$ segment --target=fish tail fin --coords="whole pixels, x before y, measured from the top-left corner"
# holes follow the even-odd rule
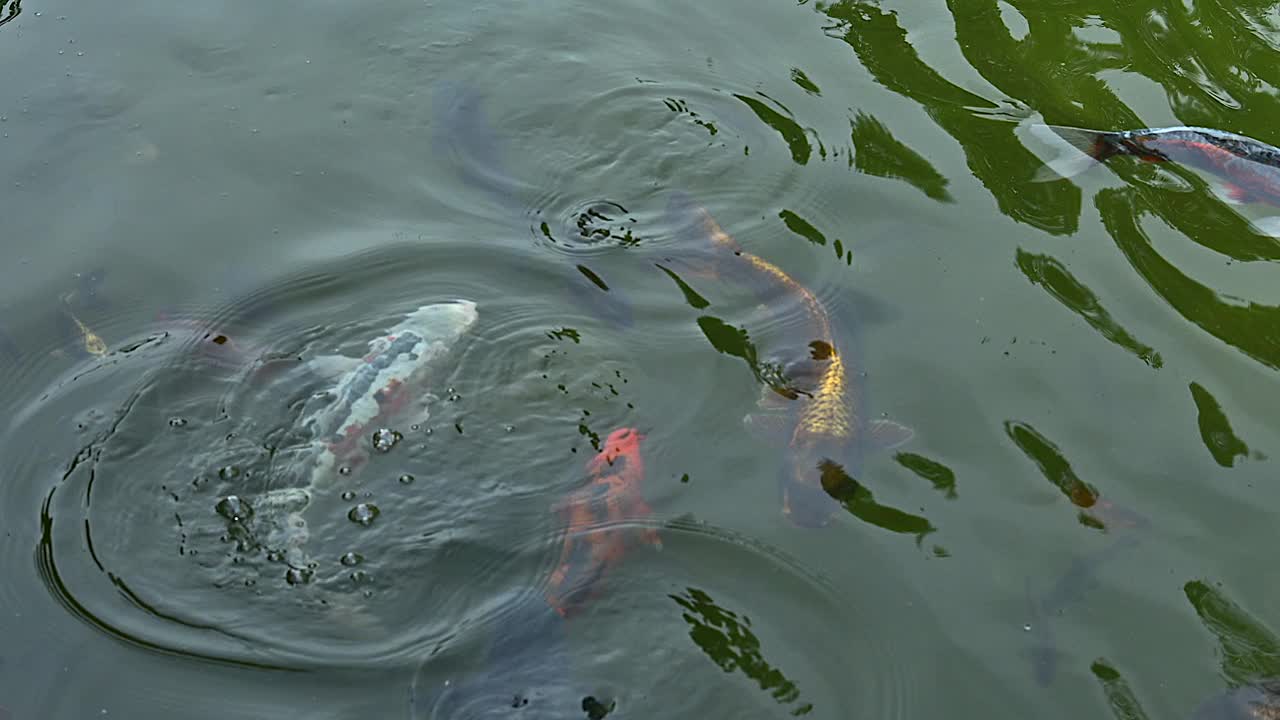
[[[1032,182],[1048,182],[1072,177],[1084,172],[1109,158],[1125,152],[1117,141],[1118,133],[1043,124],[1030,125],[1030,133],[1055,148],[1057,154],[1038,169],[1032,178]]]
[[[505,143],[497,130],[490,122],[484,108],[484,97],[477,88],[459,80],[444,79],[437,81],[432,92],[433,114],[431,140],[433,151],[437,157],[456,163],[459,172],[466,182],[487,192],[497,202],[509,208],[521,207],[517,200],[523,184],[506,174],[503,158]]]

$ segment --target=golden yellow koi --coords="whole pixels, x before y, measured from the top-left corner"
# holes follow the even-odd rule
[[[703,207],[697,206],[683,193],[675,194],[668,208],[711,242],[710,257],[693,248],[694,274],[734,281],[754,291],[765,305],[784,299],[796,301],[803,310],[808,356],[788,363],[784,371],[785,383],[765,387],[759,405],[761,412],[749,415],[743,420],[759,438],[787,438],[788,457],[781,481],[783,511],[793,523],[806,527],[825,526],[840,506],[833,496],[860,462],[864,447],[894,447],[908,441],[914,432],[890,420],[866,421],[859,410],[860,388],[850,380],[855,374],[838,346],[827,310],[813,293],[771,262],[743,250]]]

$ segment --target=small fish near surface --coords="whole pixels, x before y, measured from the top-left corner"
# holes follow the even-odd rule
[[[656,529],[627,527],[626,523],[647,517],[652,513],[640,491],[645,469],[639,448],[645,436],[634,428],[621,428],[611,432],[601,450],[587,465],[589,483],[571,494],[557,507],[567,527],[559,562],[552,573],[546,593],[547,603],[563,617],[570,617],[580,611],[585,603],[599,595],[601,580],[638,541],[661,550],[661,540]]]
[[[841,348],[825,305],[809,290],[771,262],[743,250],[703,207],[697,206],[685,192],[672,193],[667,210],[684,230],[710,241],[708,246],[691,248],[689,263],[697,274],[735,282],[754,292],[766,308],[789,304],[799,306],[801,321],[789,332],[799,336],[803,351],[786,360],[779,378],[763,387],[758,409],[743,420],[754,436],[775,446],[785,444],[787,457],[779,479],[784,513],[796,526],[812,528],[826,526],[842,506],[838,498],[850,489],[844,486],[860,466],[865,449],[891,449],[909,441],[915,432],[891,419],[868,421],[860,404],[862,393],[850,355]]]
[[[1148,162],[1170,162],[1212,173],[1222,184],[1221,193],[1231,204],[1260,203],[1280,208],[1280,148],[1243,135],[1203,127],[1181,126],[1114,131],[1104,131],[1052,125],[1032,125],[1029,131],[1045,140],[1068,143],[1058,156],[1048,161],[1034,176],[1034,181],[1046,181],[1072,177],[1114,157],[1129,156]],[[1280,227],[1280,220],[1264,219],[1259,228],[1268,231]]]
[[[78,338],[78,342],[74,345],[88,355],[100,357],[107,353],[107,345],[103,339],[83,322],[73,311],[69,296],[65,295],[60,299],[59,316],[68,330],[66,334]]]
[[[273,489],[252,501],[257,516],[274,527],[264,540],[268,548],[281,554],[295,571],[306,567],[309,560],[304,548],[309,533],[302,513],[315,493],[325,491],[334,485],[341,469],[353,470],[364,462],[376,444],[388,449],[399,437],[385,426],[398,421],[417,422],[427,420],[432,374],[479,318],[474,301],[454,300],[420,307],[406,316],[402,322],[368,343],[369,352],[361,358],[342,356],[321,356],[306,361],[307,372],[336,379],[329,392],[323,394],[321,408],[306,408],[301,424],[313,433],[319,448],[311,455],[305,485]]]
[[[448,681],[430,704],[419,703],[416,679],[410,690],[410,717],[446,717],[452,720],[518,717],[530,719],[575,718],[601,720],[613,710],[613,704],[576,693],[567,634],[567,620],[578,616],[588,602],[600,595],[602,581],[637,541],[661,549],[661,541],[655,528],[633,528],[626,523],[646,517],[651,513],[640,492],[645,470],[640,450],[644,435],[634,428],[614,429],[598,454],[587,463],[588,485],[570,492],[557,508],[567,527],[559,562],[550,576],[542,598],[523,593],[513,595],[513,608],[498,624],[482,670],[456,684]]]

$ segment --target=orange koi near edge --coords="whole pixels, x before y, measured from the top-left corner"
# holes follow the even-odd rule
[[[645,436],[633,428],[619,428],[609,435],[601,451],[587,463],[586,469],[590,479],[587,485],[569,494],[557,509],[568,526],[557,567],[551,574],[545,596],[549,605],[564,618],[576,613],[590,600],[598,596],[601,590],[599,582],[638,541],[661,550],[662,544],[658,532],[652,528],[637,529],[627,523],[651,515],[651,511],[639,489],[645,473],[639,445]]]

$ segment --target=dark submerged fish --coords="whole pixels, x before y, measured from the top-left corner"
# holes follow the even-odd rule
[[[537,596],[522,598],[518,607],[498,623],[481,671],[471,674],[459,682],[447,684],[429,701],[422,689],[415,687],[410,690],[410,718],[446,718],[453,720],[518,717],[543,719],[580,717],[581,698],[573,695],[572,674],[565,620]]]
[[[455,158],[458,171],[466,183],[484,192],[494,204],[509,211],[522,207],[520,197],[525,186],[506,171],[501,158],[504,143],[484,113],[483,98],[475,88],[457,80],[440,80],[433,89],[433,148],[437,157]],[[619,327],[630,327],[633,322],[632,302],[616,287],[610,287],[595,273],[579,264],[578,271],[567,280],[567,291],[576,305],[585,307],[602,319]]]
[[[1032,126],[1032,132],[1046,138],[1053,136],[1065,141],[1081,154],[1069,151],[1050,161],[1036,175],[1037,182],[1073,176],[1113,157],[1132,156],[1148,162],[1172,162],[1212,173],[1223,181],[1229,198],[1236,202],[1261,202],[1280,207],[1280,149],[1249,137],[1215,129],[1185,126],[1117,131],[1103,131],[1051,125]]]
[[[1031,662],[1034,679],[1042,688],[1050,685],[1056,675],[1059,653],[1053,631],[1051,617],[1060,614],[1077,602],[1098,583],[1098,574],[1104,566],[1127,550],[1138,545],[1141,539],[1139,532],[1151,525],[1145,516],[1106,500],[1099,500],[1092,509],[1093,513],[1108,526],[1120,530],[1117,538],[1102,548],[1074,559],[1066,571],[1044,594],[1037,596],[1032,591],[1029,579],[1026,585],[1026,595],[1031,617],[1030,622],[1031,643],[1025,652]]]
[[[771,262],[744,250],[715,220],[686,193],[676,192],[669,199],[668,212],[681,230],[706,239],[710,244],[692,248],[684,262],[696,274],[729,280],[751,290],[763,305],[773,307],[789,302],[800,306],[803,323],[793,329],[802,334],[803,355],[790,357],[776,382],[771,382],[763,389],[758,411],[743,420],[757,438],[786,442],[786,461],[780,478],[783,512],[796,525],[809,528],[826,526],[841,506],[837,499],[859,466],[865,449],[886,449],[905,444],[914,434],[911,429],[889,420],[868,421],[860,404],[862,390],[855,382],[858,372],[835,335],[827,310],[814,294]]]

